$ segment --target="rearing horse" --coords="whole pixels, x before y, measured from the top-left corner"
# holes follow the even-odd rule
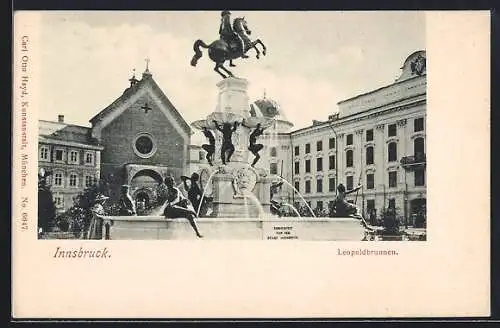
[[[191,66],[196,66],[198,61],[202,56],[202,51],[200,50],[200,46],[204,48],[208,49],[209,58],[216,63],[214,70],[224,78],[234,75],[222,65],[229,59],[231,68],[235,66],[232,62],[232,60],[242,57],[249,49],[254,48],[257,52],[256,56],[257,60],[260,56],[260,52],[256,46],[258,43],[263,47],[262,54],[266,56],[266,48],[259,38],[258,40],[252,42],[248,37],[251,33],[244,18],[236,18],[233,23],[233,29],[244,41],[243,50],[240,44],[233,51],[225,40],[219,39],[208,45],[201,40],[200,39],[196,40],[193,46],[195,53],[191,61]],[[228,76],[224,75],[220,70],[221,69],[226,72]]]

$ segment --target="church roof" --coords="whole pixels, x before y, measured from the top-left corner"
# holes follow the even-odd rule
[[[187,133],[191,135],[191,128],[183,118],[182,116],[175,107],[170,101],[152,77],[148,70],[148,72],[143,73],[143,78],[137,82],[126,89],[125,90],[122,95],[101,111],[88,121],[94,126],[98,122],[104,118],[104,117],[118,109],[119,107],[138,92],[145,87],[149,85],[152,89],[154,93],[158,95],[159,98],[166,107],[171,108],[173,114],[176,120]]]

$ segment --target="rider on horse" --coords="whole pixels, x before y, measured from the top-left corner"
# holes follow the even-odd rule
[[[237,33],[232,29],[230,15],[232,14],[226,10],[221,12],[221,23],[219,31],[220,38],[226,42],[228,46],[231,51],[238,51],[234,48],[235,46],[235,41],[239,42],[241,47],[242,58],[249,58],[245,53],[245,44],[243,38]]]

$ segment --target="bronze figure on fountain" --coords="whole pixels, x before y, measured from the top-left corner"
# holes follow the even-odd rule
[[[211,60],[216,63],[213,70],[225,78],[234,74],[223,66],[225,62],[229,60],[229,66],[235,67],[233,60],[240,58],[248,58],[246,52],[251,49],[255,49],[256,53],[256,58],[259,59],[261,51],[255,46],[259,43],[262,47],[262,54],[266,56],[266,48],[260,39],[253,41],[250,40],[249,36],[251,32],[244,17],[239,17],[235,18],[231,26],[231,13],[225,9],[221,14],[221,22],[219,30],[219,39],[214,41],[208,45],[200,39],[196,40],[193,46],[195,54],[191,60],[191,65],[196,67],[198,60],[203,56],[200,47],[208,49],[208,54]],[[227,75],[220,71],[223,70]]]
[[[260,158],[260,154],[258,153],[265,147],[261,144],[257,144],[257,138],[261,136],[264,132],[265,128],[262,127],[260,123],[258,123],[256,127],[249,137],[249,146],[248,148],[252,153],[255,157],[251,165],[253,167],[256,165]],[[244,125],[243,123],[243,126],[248,127]]]
[[[212,160],[215,152],[215,138],[213,134],[207,127],[202,127],[202,132],[208,140],[209,144],[203,144],[202,147],[207,153],[206,156],[207,161],[209,162],[210,166],[213,166]]]
[[[230,162],[231,157],[235,150],[234,144],[232,142],[232,135],[236,130],[238,126],[238,122],[234,122],[233,126],[225,121],[221,127],[215,119],[213,121],[217,130],[223,133],[223,139],[221,149],[221,159],[224,166],[228,162]]]

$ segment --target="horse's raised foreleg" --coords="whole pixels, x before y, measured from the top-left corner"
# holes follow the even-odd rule
[[[255,49],[256,51],[256,57],[258,60],[260,56],[260,52],[258,48],[256,47],[257,41],[255,41],[251,43],[251,48]]]
[[[257,44],[260,44],[262,47],[263,48],[262,53],[265,57],[266,54],[266,51],[267,49],[265,45],[264,45],[260,39],[258,39],[254,42]]]

